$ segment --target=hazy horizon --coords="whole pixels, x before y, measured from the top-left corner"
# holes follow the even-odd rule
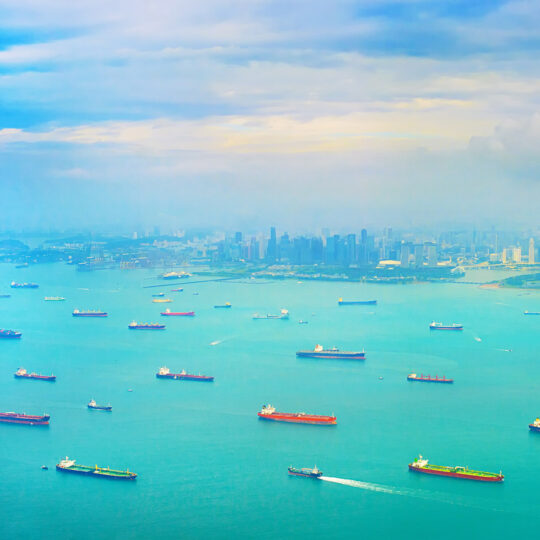
[[[170,228],[209,227],[244,230],[277,225],[281,231],[315,230],[319,228],[414,227],[468,224],[472,226],[539,226],[540,175],[539,48],[540,7],[535,2],[513,1],[446,2],[431,0],[309,2],[228,2],[213,0],[195,5],[190,2],[87,2],[8,0],[1,5],[0,78],[0,173],[3,229],[66,228],[134,229],[154,225]]]

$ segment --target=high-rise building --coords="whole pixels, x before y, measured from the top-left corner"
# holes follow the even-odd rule
[[[416,244],[414,247],[415,267],[420,269],[423,265],[424,259],[424,248],[423,244]]]
[[[237,243],[241,243],[242,241],[242,232],[236,232],[235,235],[235,242]]]
[[[531,264],[535,264],[535,243],[533,238],[531,237],[529,241],[528,259],[528,263]]]
[[[271,227],[271,231],[270,238],[268,242],[267,251],[267,258],[269,262],[275,262],[277,257],[277,244],[276,231],[275,227]]]
[[[426,242],[425,244],[427,255],[427,263],[429,267],[437,267],[438,260],[437,257],[437,247],[435,243],[431,242]]]
[[[513,249],[513,254],[512,258],[513,262],[520,263],[521,263],[522,258],[521,247],[516,247],[514,248]]]
[[[403,242],[401,245],[401,252],[400,256],[401,266],[403,268],[409,268],[410,248],[410,244],[408,243]]]
[[[357,259],[356,246],[356,234],[348,234],[347,239],[347,248],[346,263],[350,265],[355,263]]]

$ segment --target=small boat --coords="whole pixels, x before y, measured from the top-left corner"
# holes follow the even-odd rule
[[[89,476],[100,477],[109,479],[128,480],[135,480],[138,475],[128,470],[124,471],[107,468],[101,468],[96,465],[93,467],[89,466],[77,465],[75,460],[71,460],[67,457],[61,460],[56,466],[57,471],[74,473]]]
[[[375,305],[377,304],[377,300],[357,301],[345,301],[340,297],[338,300],[338,305],[340,306],[361,305]]]
[[[107,406],[97,405],[96,401],[93,399],[88,403],[87,407],[90,409],[101,410],[108,411],[108,412],[112,411],[112,406],[108,405]]]
[[[183,290],[183,288],[174,288],[176,289],[171,289],[171,292],[182,292]]]
[[[10,283],[11,288],[32,288],[32,289],[40,287],[38,286],[40,285],[33,283],[18,283],[14,281]]]
[[[319,479],[324,473],[318,469],[316,464],[314,468],[300,468],[300,469],[292,467],[293,466],[288,467],[288,473],[289,475],[306,477],[310,478]]]
[[[154,303],[171,303],[172,301],[171,299],[167,298],[155,298],[151,301]]]
[[[299,320],[298,323],[299,324],[308,324],[308,321],[303,320]]]
[[[129,330],[130,329],[149,330],[161,330],[165,329],[165,325],[160,324],[156,323],[138,323],[134,321],[128,325]]]
[[[282,309],[279,315],[268,314],[264,315],[260,315],[257,313],[254,314],[252,318],[255,320],[258,320],[262,319],[266,320],[271,319],[275,319],[288,320],[289,318],[289,314],[288,310],[284,309]]]
[[[302,358],[332,359],[365,360],[366,356],[364,351],[342,351],[336,347],[328,349],[324,349],[323,346],[318,344],[312,351],[309,350],[296,352],[296,356]]]
[[[27,370],[23,368],[19,368],[14,374],[14,378],[19,378],[34,379],[54,382],[56,380],[56,376],[52,375],[39,375],[35,373],[27,373]]]
[[[409,464],[409,470],[415,472],[465,479],[488,482],[502,482],[504,479],[502,472],[496,473],[472,470],[467,467],[459,466],[446,466],[430,465],[427,460],[420,455],[419,458],[415,458],[414,462]]]
[[[536,432],[540,432],[540,418],[536,418],[534,422],[531,424],[529,424],[529,426],[530,430]]]
[[[176,272],[172,271],[161,275],[161,278],[165,280],[170,280],[177,279],[188,278],[192,275],[186,272]]]
[[[27,268],[29,265],[30,264],[26,262],[26,263],[17,264],[15,267],[16,269]]]
[[[152,297],[162,297],[166,294],[164,292],[160,292],[162,293],[152,294]]]
[[[64,301],[66,300],[65,297],[55,296],[57,297],[44,297],[44,301]]]
[[[195,312],[194,311],[186,312],[173,312],[169,309],[167,309],[163,312],[159,313],[163,316],[186,316],[191,317],[195,316]]]
[[[0,338],[11,339],[16,339],[21,338],[22,334],[21,332],[13,331],[15,330],[4,329],[0,329]]]
[[[218,305],[214,305],[214,308],[231,308],[232,306],[232,304],[228,302],[224,303],[226,304]]]
[[[530,311],[526,310],[525,312],[524,310],[524,315],[539,315],[540,317],[540,312],[536,311]]]
[[[48,466],[44,465],[42,465],[41,468],[43,470],[48,470]]]
[[[433,321],[429,326],[430,330],[442,330],[459,331],[463,330],[463,326],[462,324],[454,323],[450,325],[443,325],[443,323]]]
[[[429,375],[417,375],[416,373],[412,373],[407,376],[408,381],[430,382],[437,383],[452,383],[455,381],[452,379],[447,379],[444,375],[441,379],[436,375],[434,378]]]
[[[275,408],[269,404],[267,405],[263,405],[261,410],[258,414],[259,419],[282,422],[308,424],[317,425],[337,425],[337,418],[334,416],[307,414],[305,412],[291,413],[277,412]]]
[[[156,375],[157,378],[163,378],[179,380],[189,380],[203,382],[214,382],[214,376],[197,375],[189,374],[184,370],[179,373],[171,373],[168,367],[161,367]]]
[[[101,311],[97,310],[81,310],[75,309],[72,313],[73,318],[74,317],[96,317],[101,318],[108,317],[108,313],[106,312]]]

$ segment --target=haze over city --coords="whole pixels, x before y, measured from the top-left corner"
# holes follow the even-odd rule
[[[2,191],[2,224],[5,229],[66,228],[126,228],[158,225],[164,228],[206,226],[245,230],[279,223],[284,230],[307,230],[322,226],[359,230],[362,226],[435,226],[448,223],[538,227],[540,116],[537,112],[540,93],[539,44],[540,7],[537,2],[515,1],[443,2],[436,0],[269,2],[117,2],[5,0],[1,3],[0,82],[0,180]]]

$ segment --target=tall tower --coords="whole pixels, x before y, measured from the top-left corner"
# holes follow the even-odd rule
[[[400,258],[401,264],[401,268],[408,268],[409,266],[410,249],[410,245],[407,243],[402,243],[401,246],[401,253]]]
[[[531,237],[529,241],[528,259],[528,263],[531,264],[535,264],[535,246],[534,239]]]

